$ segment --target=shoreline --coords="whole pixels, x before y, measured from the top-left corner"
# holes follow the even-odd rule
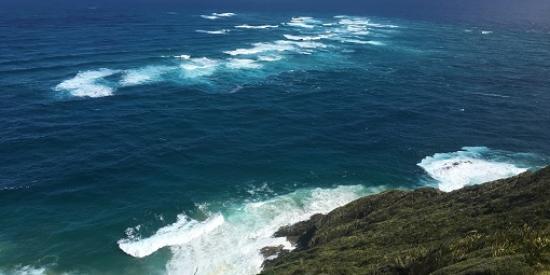
[[[528,171],[516,176],[467,187],[447,193],[433,188],[422,188],[410,191],[388,191],[364,197],[336,209],[325,215],[317,214],[305,221],[282,227],[273,236],[284,237],[296,247],[293,251],[285,250],[281,247],[266,247],[261,251],[265,258],[262,274],[404,274],[413,273],[460,274],[475,272],[533,274],[550,271],[550,173],[550,165],[535,172]]]

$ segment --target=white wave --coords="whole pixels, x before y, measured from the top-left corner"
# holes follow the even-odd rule
[[[218,60],[211,59],[205,57],[201,58],[192,58],[179,66],[183,72],[183,76],[187,78],[193,78],[211,75],[216,71],[220,63]]]
[[[184,215],[179,215],[177,222],[159,229],[153,236],[143,239],[137,239],[132,235],[127,236],[127,238],[118,241],[119,248],[129,255],[139,258],[145,257],[153,253],[162,248],[170,246],[183,245],[190,242],[199,237],[212,231],[224,223],[224,219],[222,215],[218,214],[211,217],[203,222],[199,222],[191,219]],[[131,230],[127,230],[127,232],[132,232]]]
[[[79,97],[100,97],[109,96],[113,94],[114,89],[106,84],[107,83],[102,83],[103,78],[110,76],[119,72],[118,70],[114,70],[108,69],[103,68],[103,69],[80,72],[74,77],[70,79],[64,81],[56,86],[53,90],[60,91],[68,91],[71,95]]]
[[[168,72],[174,68],[166,66],[147,66],[147,67],[136,69],[126,70],[121,80],[120,81],[120,85],[125,86],[132,86],[144,84],[158,81],[162,80],[162,75]]]
[[[213,16],[224,17],[231,17],[236,15],[235,13],[227,12],[225,13],[212,13]]]
[[[299,49],[309,49],[307,50],[322,48],[327,48],[328,46],[324,44],[319,42],[307,41],[292,41],[284,40],[280,40],[275,42],[278,44],[283,45],[291,45],[296,47]]]
[[[391,24],[389,24],[373,23],[370,19],[362,17],[350,16],[335,16],[335,18],[340,19],[339,24],[344,25],[365,26],[376,28],[399,28],[399,26]]]
[[[273,28],[277,28],[280,26],[276,25],[250,25],[245,24],[241,25],[235,26],[235,28],[248,29],[264,29]]]
[[[340,20],[338,23],[342,25],[364,26],[366,26],[370,24],[370,22],[368,19],[364,18],[354,18],[348,17]]]
[[[198,29],[200,30],[196,30],[196,32],[201,33],[212,34],[217,35],[221,35],[226,34],[231,31],[227,29],[213,30],[210,31],[206,30],[202,30]]]
[[[235,16],[237,14],[228,12],[226,13],[212,13],[209,15],[200,15],[202,18],[210,20],[215,20],[220,18],[229,17]]]
[[[318,213],[325,213],[365,195],[380,191],[380,189],[368,189],[362,186],[355,186],[341,186],[331,189],[302,189],[289,194],[277,196],[267,200],[256,202],[246,202],[242,204],[230,206],[224,212],[223,219],[217,213],[204,222],[193,221],[183,216],[174,224],[166,226],[149,238],[137,239],[130,237],[123,239],[120,243],[133,244],[133,250],[125,249],[132,255],[149,255],[157,247],[170,246],[173,255],[166,267],[167,273],[183,275],[192,274],[202,275],[207,274],[245,275],[259,273],[264,259],[260,253],[260,249],[267,246],[277,246],[281,245],[288,249],[292,248],[291,244],[284,238],[272,238],[273,233],[282,226],[308,219],[312,215]],[[208,225],[210,230],[203,230]]]
[[[215,20],[219,18],[218,16],[210,15],[200,15],[202,18],[210,20]]]
[[[498,94],[492,93],[478,93],[475,92],[471,94],[477,95],[493,97],[508,98],[510,98],[510,96]]]
[[[340,17],[338,24],[343,26],[347,32],[352,33],[356,35],[369,35],[369,28],[399,28],[399,26],[390,24],[385,24],[375,23],[371,22],[368,18],[358,17],[352,17],[347,16],[343,17]]]
[[[366,26],[362,25],[347,25],[345,29],[346,31],[355,35],[368,35],[369,33],[368,29]]]
[[[368,23],[370,24],[366,24],[370,27],[379,28],[400,28],[400,26],[396,25],[388,24],[372,23]]]
[[[370,40],[366,40],[352,39],[343,38],[338,40],[345,43],[353,43],[358,44],[379,46],[383,46],[385,45],[383,42]]]
[[[283,59],[283,57],[279,55],[262,55],[257,57],[259,61],[270,62],[278,61],[282,59]]]
[[[183,55],[174,56],[174,58],[185,60],[188,60],[192,57],[189,55],[181,54]]]
[[[3,274],[8,275],[6,274],[15,275],[43,275],[48,274],[46,268],[42,267],[36,267],[30,266],[26,265],[28,266],[19,266],[12,270],[6,271],[4,271],[0,269],[0,274]]]
[[[280,43],[280,41],[276,41],[274,42],[266,42],[254,43],[251,48],[246,48],[238,49],[230,51],[225,51],[224,53],[234,56],[239,55],[252,55],[267,52],[280,52],[296,50],[296,47],[292,45]]]
[[[287,39],[289,40],[300,41],[315,41],[330,37],[327,35],[309,36],[292,35],[288,34],[284,34],[283,36]]]
[[[287,26],[305,28],[311,29],[315,28],[315,25],[319,24],[323,23],[322,22],[311,17],[293,17],[290,22],[286,23]]]
[[[228,58],[226,65],[228,68],[235,69],[257,69],[262,67],[262,65],[257,63],[256,62],[255,60],[251,59],[230,58],[229,60]]]
[[[519,163],[513,163],[513,153],[506,152],[502,151],[492,150],[486,147],[464,147],[460,151],[449,153],[438,153],[423,159],[418,165],[424,169],[430,177],[438,181],[438,186],[442,191],[449,192],[470,185],[478,184],[516,175],[527,170]]]
[[[486,35],[494,33],[492,32],[494,31],[483,30],[482,29],[481,34]]]

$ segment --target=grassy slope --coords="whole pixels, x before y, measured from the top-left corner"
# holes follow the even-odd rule
[[[479,274],[550,274],[550,166],[535,173],[528,172],[518,176],[446,193],[426,188],[413,191],[391,191],[359,199],[326,215],[316,215],[307,221],[279,229],[276,235],[285,236],[297,243],[298,248],[291,252],[284,252],[276,259],[265,263],[263,274]]]

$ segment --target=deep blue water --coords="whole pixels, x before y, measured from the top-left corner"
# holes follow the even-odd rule
[[[550,33],[539,28],[482,23],[438,23],[390,18],[346,16],[335,14],[290,14],[245,13],[214,15],[207,13],[171,12],[118,13],[92,10],[69,13],[11,14],[0,18],[0,273],[151,274],[254,274],[262,261],[257,249],[285,241],[269,237],[279,226],[304,219],[315,212],[326,212],[359,196],[392,188],[413,188],[427,185],[449,190],[513,174],[548,163],[550,127]]]

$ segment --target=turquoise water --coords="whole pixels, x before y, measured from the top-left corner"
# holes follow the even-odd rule
[[[167,12],[121,13],[89,10],[74,13],[30,14],[8,14],[0,19],[0,211],[0,273],[41,274],[255,274],[263,261],[258,250],[266,245],[291,245],[270,235],[280,226],[329,211],[358,197],[388,189],[432,186],[447,191],[519,173],[548,163],[550,127],[550,34],[543,29],[485,23],[443,23],[331,14],[226,14]]]

